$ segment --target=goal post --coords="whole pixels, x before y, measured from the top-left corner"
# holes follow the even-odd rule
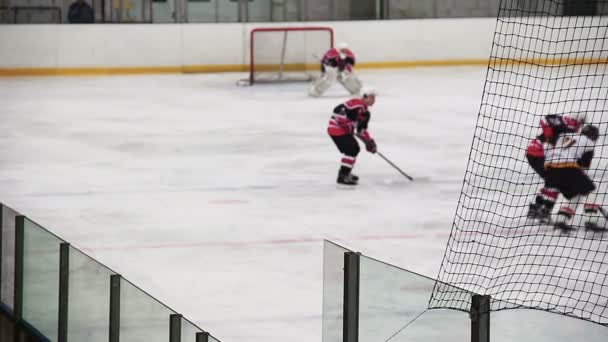
[[[249,80],[242,80],[251,85],[258,83],[310,81],[315,75],[320,73],[320,61],[324,53],[334,46],[334,33],[332,28],[319,26],[304,26],[300,27],[262,27],[252,29],[250,33],[249,52]]]

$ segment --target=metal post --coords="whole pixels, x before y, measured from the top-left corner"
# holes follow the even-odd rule
[[[120,308],[121,300],[120,296],[121,288],[121,275],[116,274],[110,276],[110,301],[109,324],[109,342],[120,342]]]
[[[197,333],[196,334],[196,338],[195,342],[209,342],[209,333],[207,332],[199,332]]]
[[[169,342],[181,342],[181,327],[182,315],[180,314],[171,314],[169,318],[170,318],[169,331]]]
[[[14,296],[14,315],[16,320],[19,321],[23,318],[23,306],[24,262],[24,242],[25,232],[24,227],[25,217],[19,214],[15,219],[15,253]]]
[[[360,265],[360,254],[353,252],[345,252],[344,257],[344,286],[343,321],[343,342],[358,342],[359,305]]]
[[[58,342],[67,342],[68,325],[69,281],[69,257],[70,243],[61,243],[60,246],[59,271],[59,291],[58,322]]]
[[[471,324],[471,342],[490,342],[490,311],[491,297],[488,295],[472,295],[472,303],[470,312]]]

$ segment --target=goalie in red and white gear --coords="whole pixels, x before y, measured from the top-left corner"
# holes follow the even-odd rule
[[[336,80],[342,84],[345,88],[352,95],[358,96],[361,90],[362,84],[354,72],[355,60],[355,56],[345,43],[340,43],[337,48],[333,48],[325,53],[321,61],[321,73],[320,77],[313,81],[309,88],[309,95],[316,97],[320,96],[332,86]]]
[[[358,177],[351,172],[355,164],[357,156],[360,151],[360,147],[354,135],[358,135],[365,144],[367,150],[371,153],[375,153],[377,148],[374,140],[369,133],[368,128],[370,117],[369,107],[374,105],[377,93],[372,89],[363,90],[361,98],[354,98],[340,104],[334,108],[333,113],[329,121],[327,132],[339,150],[343,155],[341,159],[341,166],[338,173],[337,184],[353,185],[357,185]]]
[[[546,175],[545,166],[545,145],[554,145],[558,136],[563,133],[578,132],[585,122],[585,113],[574,113],[570,115],[546,115],[540,122],[542,133],[535,138],[531,140],[526,150],[526,158],[531,166],[540,177],[544,180]],[[528,213],[528,217],[533,218],[538,218],[542,220],[547,220],[554,205],[558,197],[559,193],[558,189],[543,187],[536,197],[535,202],[530,204]]]
[[[592,229],[605,228],[606,220],[599,214],[600,208],[595,202],[595,196],[590,196],[596,187],[585,171],[590,167],[594,154],[595,143],[600,135],[597,127],[592,125],[585,125],[580,133],[572,132],[562,133],[557,136],[554,144],[546,148],[545,175],[546,188],[553,188],[558,190],[568,201],[561,207],[557,215],[556,224],[563,228],[570,228],[570,224],[580,203],[584,203],[584,212],[585,226]]]

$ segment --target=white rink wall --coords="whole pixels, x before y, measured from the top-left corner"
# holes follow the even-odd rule
[[[465,64],[469,61],[488,61],[496,18],[475,19],[440,19],[288,23],[226,24],[138,24],[68,25],[0,25],[0,71],[23,68],[35,69],[40,68],[147,68],[164,67],[166,71],[179,71],[182,67],[199,66],[205,71],[246,71],[249,56],[249,33],[254,27],[328,26],[333,28],[336,42],[344,41],[349,43],[362,66],[391,66],[390,63],[419,62],[426,63],[434,61]]]

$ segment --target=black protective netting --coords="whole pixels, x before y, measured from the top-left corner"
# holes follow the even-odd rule
[[[608,232],[585,229],[580,209],[573,221],[574,230],[567,232],[526,218],[528,206],[544,183],[527,162],[525,152],[529,141],[540,133],[539,122],[545,115],[556,114],[586,113],[587,121],[599,127],[600,137],[596,143],[594,160],[587,174],[596,184],[596,203],[606,205],[608,181],[606,170],[607,162],[605,136],[608,126],[608,0],[587,1],[544,0],[532,1],[502,0],[500,6],[483,95],[465,177],[451,233],[439,274],[439,281],[477,293],[492,295],[492,310],[515,308],[531,308],[550,311],[608,325]],[[470,306],[470,294],[437,284],[429,306],[467,310]],[[563,199],[561,195],[553,211],[554,216]]]

